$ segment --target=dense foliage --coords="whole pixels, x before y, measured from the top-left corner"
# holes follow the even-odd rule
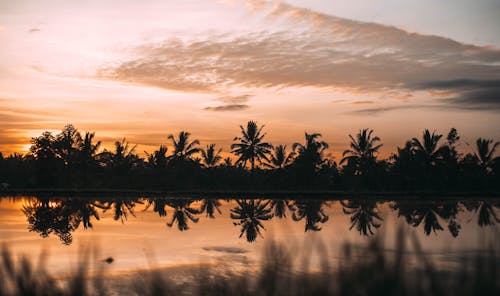
[[[452,129],[444,140],[441,134],[425,130],[421,138],[417,137],[408,141],[387,159],[379,160],[377,156],[382,140],[369,129],[360,130],[357,135],[349,135],[351,140],[350,149],[344,151],[342,160],[338,163],[324,156],[329,143],[322,141],[319,133],[305,133],[305,141],[294,144],[290,150],[285,145],[276,145],[266,142],[264,128],[251,120],[246,126],[240,126],[241,135],[234,138],[231,148],[236,160],[234,164],[231,158],[222,159],[221,149],[212,144],[206,145],[206,149],[201,148],[199,142],[188,132],[182,131],[175,135],[168,135],[172,151],[163,145],[142,159],[136,152],[136,147],[123,140],[115,142],[113,150],[101,149],[101,142],[95,140],[95,134],[90,132],[81,133],[72,125],[66,125],[60,133],[43,132],[39,137],[32,138],[30,151],[26,155],[16,154],[5,157],[0,153],[0,187],[23,188],[70,188],[174,190],[364,190],[381,191],[498,191],[500,187],[500,157],[494,156],[499,143],[492,140],[479,138],[474,145],[474,153],[462,154],[456,149],[460,138],[456,130]]]

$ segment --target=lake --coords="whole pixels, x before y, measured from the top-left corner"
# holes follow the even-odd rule
[[[384,243],[384,247],[388,252],[395,248],[397,230],[401,229],[417,239],[425,253],[432,258],[438,269],[454,269],[465,253],[482,253],[493,246],[495,251],[500,250],[498,208],[500,204],[499,199],[442,200],[428,200],[424,201],[396,200],[380,201],[367,199],[337,200],[298,199],[294,200],[274,199],[213,199],[141,197],[127,198],[66,198],[2,197],[0,201],[0,240],[8,245],[14,254],[23,254],[36,258],[44,251],[48,254],[45,265],[51,274],[63,276],[76,270],[83,249],[90,246],[98,249],[98,258],[92,259],[102,263],[109,274],[126,274],[135,270],[161,268],[171,268],[203,264],[224,263],[225,268],[231,268],[233,272],[257,266],[266,243],[271,240],[302,250],[313,250],[318,241],[328,249],[327,255],[311,252],[311,266],[317,266],[327,261],[335,265],[343,260],[341,251],[346,243],[363,246],[377,235]],[[108,264],[101,261],[112,257],[112,263]],[[91,268],[100,268],[98,263]]]

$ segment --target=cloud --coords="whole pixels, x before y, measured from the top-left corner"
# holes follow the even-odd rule
[[[355,101],[351,103],[355,105],[368,104],[372,104],[375,102],[373,101]]]
[[[313,87],[322,88],[345,88],[363,91],[389,91],[395,89],[409,93],[428,81],[437,81],[445,77],[450,80],[479,81],[500,79],[500,50],[492,47],[481,47],[460,43],[443,37],[415,34],[393,27],[372,23],[359,22],[320,13],[282,3],[267,4],[261,1],[250,1],[249,5],[259,13],[266,15],[268,20],[278,23],[265,31],[241,33],[208,34],[192,39],[165,38],[163,42],[147,44],[134,48],[134,55],[116,65],[110,65],[102,68],[98,75],[104,78],[186,92],[223,92],[233,88]],[[466,105],[463,101],[474,106],[476,97],[473,93],[460,93],[465,90],[454,88],[456,100],[447,102]],[[249,107],[241,103],[229,103],[223,106],[207,107],[206,110],[239,110]],[[485,105],[477,100],[477,106]]]
[[[246,95],[230,96],[222,96],[217,98],[218,101],[229,104],[237,104],[246,103],[249,99],[251,96],[252,95],[244,94]]]
[[[249,108],[249,105],[241,104],[226,104],[228,105],[224,105],[212,107],[208,107],[204,108],[204,110],[213,111],[236,111],[245,109]]]
[[[422,105],[408,104],[409,105],[392,106],[384,107],[380,107],[368,108],[360,109],[353,111],[349,112],[349,113],[357,115],[377,115],[381,113],[390,111],[399,110],[409,109],[422,108],[431,108],[435,106],[426,106]]]
[[[204,110],[215,111],[236,111],[246,109],[250,107],[247,103],[251,95],[245,94],[246,95],[228,96],[222,96],[217,98],[216,100],[220,102],[224,103],[224,105],[214,106],[204,108]]]
[[[500,109],[500,80],[485,80],[463,79],[452,79],[450,80],[435,80],[427,81],[411,86],[415,89],[422,90],[437,90],[451,93],[453,96],[442,101],[461,109],[484,110],[496,110]]]

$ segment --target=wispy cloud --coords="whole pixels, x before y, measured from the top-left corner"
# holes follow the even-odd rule
[[[244,104],[226,104],[228,105],[224,105],[212,107],[208,107],[204,108],[205,110],[212,111],[236,111],[245,109],[249,108],[249,106]]]
[[[214,111],[236,111],[249,108],[250,106],[246,104],[251,96],[252,95],[244,94],[246,95],[226,96],[222,96],[217,98],[216,100],[220,102],[224,103],[224,105],[212,106],[204,108],[205,110]]]

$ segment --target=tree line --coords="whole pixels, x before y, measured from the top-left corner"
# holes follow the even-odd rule
[[[381,140],[371,129],[364,129],[350,136],[350,148],[344,151],[339,163],[325,156],[328,145],[319,133],[305,133],[305,139],[288,147],[284,145],[274,145],[266,141],[265,126],[250,120],[246,125],[240,125],[240,135],[235,137],[230,147],[234,157],[222,158],[222,149],[211,143],[204,147],[186,131],[167,135],[172,151],[163,144],[143,158],[137,154],[136,147],[124,139],[115,142],[113,150],[103,149],[94,132],[80,132],[72,125],[66,125],[60,133],[54,134],[47,131],[31,139],[30,151],[24,155],[16,153],[4,158],[0,152],[0,181],[3,187],[22,188],[73,188],[157,190],[354,190],[389,191],[497,191],[500,187],[500,157],[495,155],[499,143],[491,139],[477,138],[473,153],[461,154],[457,148],[460,138],[456,129],[452,128],[445,138],[440,134],[425,129],[421,137],[415,137],[409,140],[387,159],[378,159],[378,152],[382,145]]]

